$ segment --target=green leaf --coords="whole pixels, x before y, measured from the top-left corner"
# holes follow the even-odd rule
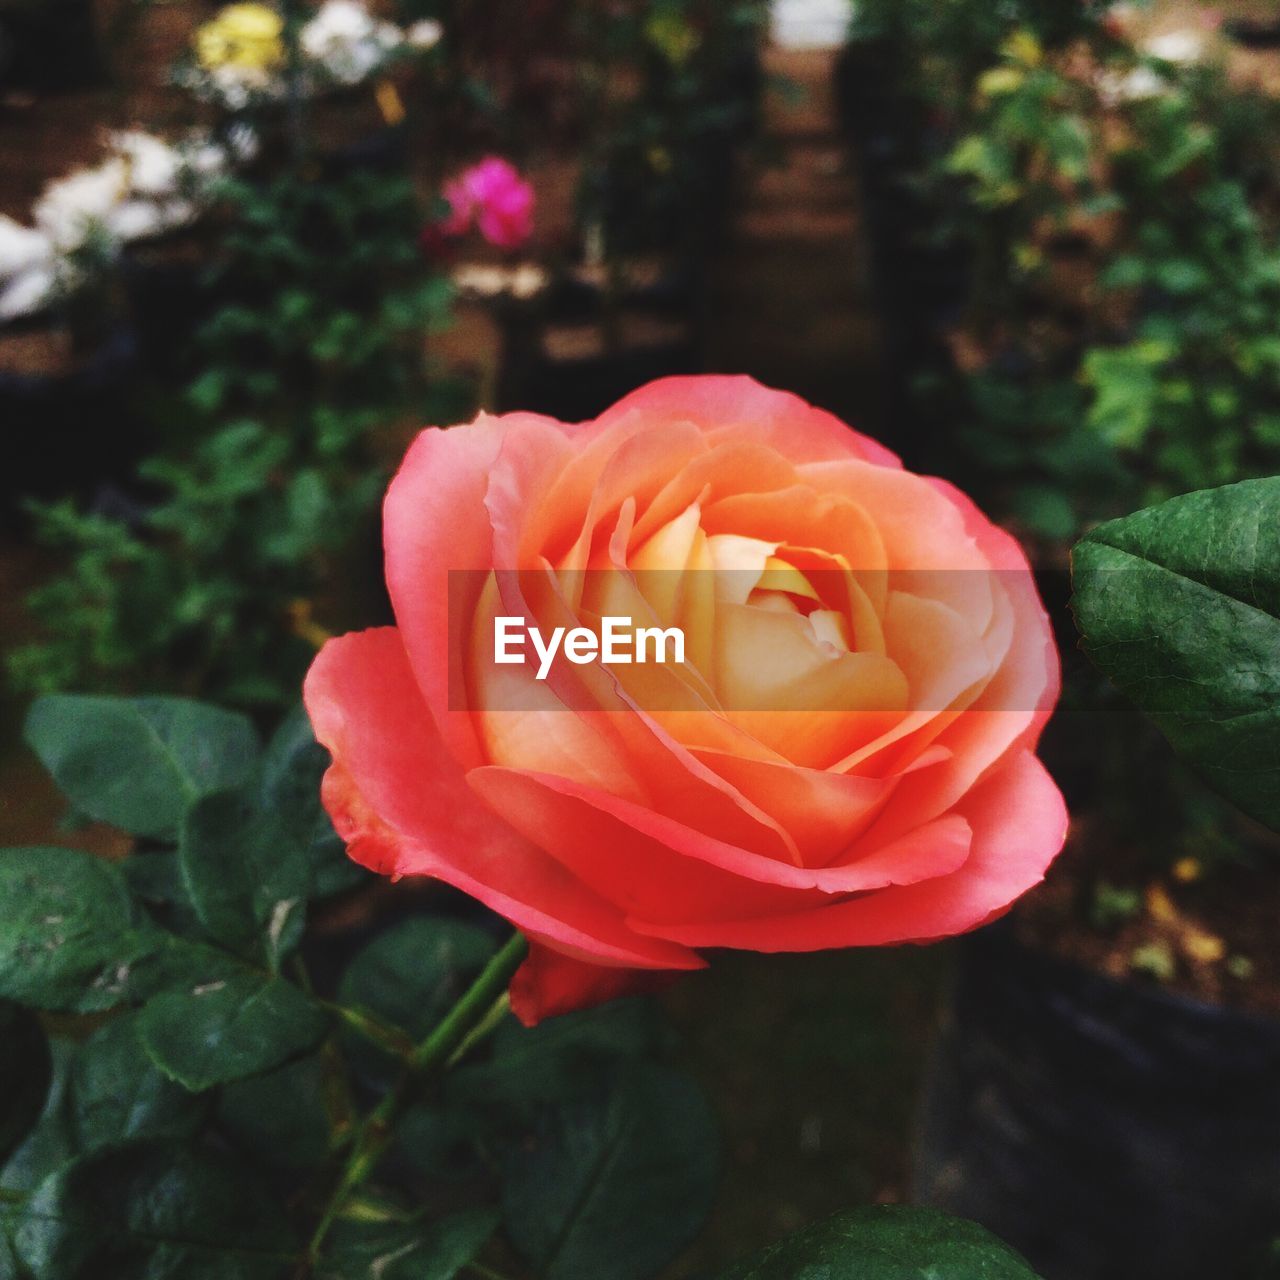
[[[294,1245],[282,1211],[247,1172],[214,1153],[166,1144],[132,1144],[80,1157],[44,1181],[25,1205],[15,1212],[14,1251],[35,1280],[92,1280],[104,1276],[156,1280],[278,1280],[292,1261]]]
[[[1253,818],[1280,830],[1280,477],[1191,493],[1097,528],[1078,544],[1073,553],[1073,605],[1085,652],[1102,671],[1153,719],[1177,751],[1215,788]]]
[[[396,1153],[419,1173],[429,1178],[447,1181],[472,1179],[485,1174],[487,1162],[485,1156],[486,1145],[493,1136],[500,1118],[493,1110],[478,1106],[452,1106],[440,1107],[418,1104],[407,1109],[400,1119],[395,1135]]]
[[[439,917],[412,917],[382,932],[355,957],[340,981],[338,1003],[367,1011],[418,1040],[425,1037],[464,992],[468,984],[498,949],[492,935],[477,926]],[[382,1052],[362,1042],[358,1050],[353,1040],[350,1045],[361,1065],[375,1072]]]
[[[0,850],[0,997],[46,1010],[85,1012],[109,1009],[125,996],[132,964],[154,946],[153,939],[136,925],[134,906],[118,867],[86,853],[54,847]]]
[[[214,938],[239,951],[264,957],[272,968],[300,939],[311,882],[311,869],[306,850],[291,835],[278,813],[258,806],[246,792],[225,792],[203,797],[190,808],[182,824],[179,846],[181,874],[200,922]]]
[[[245,716],[182,698],[164,697],[133,698],[58,694],[37,698],[28,715],[25,731],[28,742],[78,811],[138,835],[171,836],[186,810],[198,797],[240,784],[250,775],[258,749],[253,727]]]
[[[498,1213],[484,1208],[462,1212],[428,1225],[340,1220],[332,1233],[326,1255],[317,1270],[317,1280],[453,1280],[476,1255],[492,1235],[498,1223]]]
[[[194,1092],[268,1071],[312,1048],[326,1032],[327,1020],[321,1008],[294,986],[281,979],[247,971],[194,988],[161,994],[152,999],[139,1014],[139,1035],[149,1057],[167,1075]]]
[[[665,1067],[639,1063],[617,1080],[606,1097],[584,1099],[553,1114],[544,1130],[510,1156],[503,1178],[503,1211],[508,1235],[547,1280],[643,1280],[654,1275],[693,1238],[710,1209],[718,1177],[719,1159],[716,1125],[704,1096],[688,1077]]]
[[[49,1046],[39,1019],[30,1011],[8,1003],[0,1003],[0,1167],[35,1127],[44,1108],[52,1081],[53,1067]]]
[[[295,839],[306,849],[313,873],[312,895],[322,898],[346,890],[368,879],[368,873],[349,858],[320,800],[321,779],[330,762],[329,753],[316,742],[310,722],[303,707],[298,706],[286,717],[268,743],[261,760],[259,791],[265,807],[279,814]]]
[[[217,1117],[220,1126],[242,1152],[268,1167],[292,1170],[316,1170],[331,1153],[330,1123],[325,1104],[324,1064],[320,1056],[314,1055],[254,1078],[229,1083],[220,1092]]]
[[[660,1052],[669,1047],[672,1033],[664,1021],[658,1004],[644,997],[616,1001],[548,1019],[529,1029],[510,1016],[494,1032],[489,1060],[460,1066],[445,1078],[446,1098],[452,1103],[506,1106],[525,1113],[544,1102],[571,1098],[588,1089],[612,1063]]]
[[[1153,422],[1158,391],[1155,361],[1149,359],[1140,345],[1117,349],[1093,349],[1086,354],[1082,365],[1084,377],[1096,394],[1088,415],[1089,424],[1108,443],[1122,449],[1135,449],[1141,446]]]
[[[77,1050],[70,1071],[70,1122],[81,1152],[138,1138],[187,1138],[197,1130],[206,1111],[203,1101],[162,1075],[148,1058],[139,1040],[136,1015],[125,1015],[103,1026]]]
[[[845,1276],[862,1280],[1038,1280],[1026,1263],[991,1233],[973,1223],[951,1217],[933,1209],[904,1206],[875,1206],[844,1212],[805,1229],[716,1274],[713,1280],[833,1280]]]

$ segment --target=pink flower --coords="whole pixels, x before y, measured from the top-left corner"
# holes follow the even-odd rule
[[[450,207],[450,213],[439,225],[444,236],[453,237],[465,234],[474,223],[487,241],[502,249],[520,248],[532,235],[535,194],[532,187],[508,161],[492,156],[482,160],[445,184],[444,196]]]

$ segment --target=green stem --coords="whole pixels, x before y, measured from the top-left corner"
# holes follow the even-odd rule
[[[367,1041],[381,1048],[401,1061],[408,1062],[414,1050],[413,1041],[398,1028],[390,1025],[373,1016],[356,1009],[321,999],[320,1004],[353,1031]]]
[[[507,1280],[501,1274],[475,1261],[465,1263],[465,1270],[480,1278],[480,1280]]]
[[[491,1026],[492,1006],[498,1003],[505,1007],[506,988],[528,949],[524,938],[518,931],[510,938],[431,1034],[410,1053],[405,1070],[360,1126],[346,1164],[312,1238],[300,1275],[307,1276],[315,1265],[328,1234],[347,1199],[368,1178],[391,1141],[396,1121],[423,1083],[444,1070],[457,1053],[473,1043],[472,1035],[478,1028]]]

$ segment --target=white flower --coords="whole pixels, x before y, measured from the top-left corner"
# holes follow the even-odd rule
[[[132,199],[119,204],[105,220],[104,229],[112,239],[124,243],[155,236],[189,223],[197,213],[196,206],[189,201],[177,199],[163,201],[143,199]]]
[[[46,234],[59,253],[71,253],[82,247],[96,227],[104,226],[112,211],[123,201],[129,186],[128,165],[123,157],[116,156],[95,167],[81,169],[64,178],[49,183],[33,208],[33,216],[37,227]]]
[[[260,141],[254,130],[248,125],[242,123],[233,125],[227,132],[226,151],[230,163],[244,163],[256,158],[260,149]]]
[[[217,104],[229,111],[241,111],[257,98],[279,98],[285,93],[285,84],[281,76],[266,68],[228,64],[223,64],[211,69],[197,68],[184,68],[175,73],[175,81],[201,101]]]
[[[365,7],[354,0],[326,0],[313,18],[302,27],[298,42],[306,57],[320,66],[331,78],[345,85],[355,85],[369,77],[404,40],[400,29],[393,24],[375,20]]]
[[[443,28],[441,23],[433,19],[424,19],[411,24],[404,33],[405,40],[412,47],[419,50],[429,50],[439,43],[443,36]]]
[[[39,230],[26,226],[7,216],[0,214],[0,281],[6,280],[51,261],[53,256],[53,246],[48,236]]]
[[[128,165],[130,191],[134,194],[159,197],[171,195],[178,189],[186,164],[181,150],[160,138],[140,130],[129,130],[112,134],[110,140],[113,150],[123,157]]]
[[[1148,66],[1140,66],[1125,73],[1107,72],[1098,78],[1099,96],[1106,105],[1114,105],[1124,102],[1148,100],[1170,92],[1171,86],[1169,81],[1153,68]]]
[[[248,126],[242,123],[231,126],[223,140],[216,141],[197,136],[189,140],[182,149],[183,160],[192,177],[204,183],[223,175],[236,165],[254,159],[259,152],[259,142],[256,133]]]
[[[33,266],[19,273],[0,288],[0,321],[6,321],[37,312],[51,301],[57,291],[59,282],[57,269],[52,259],[45,263]]]
[[[1195,62],[1203,56],[1205,46],[1204,37],[1196,31],[1184,29],[1149,38],[1142,46],[1143,50],[1151,56],[1174,64],[1185,64]]]

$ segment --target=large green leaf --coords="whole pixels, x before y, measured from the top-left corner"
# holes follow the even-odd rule
[[[329,753],[317,743],[305,710],[300,705],[282,721],[262,755],[259,786],[263,806],[281,816],[295,840],[304,848],[312,868],[312,893],[320,898],[348,889],[368,878],[370,874],[347,857],[345,849],[320,801],[321,779],[330,762]]]
[[[510,1155],[503,1179],[503,1212],[508,1234],[546,1280],[641,1280],[654,1275],[692,1239],[710,1210],[719,1173],[718,1133],[707,1102],[692,1080],[672,1069],[640,1063],[622,1074],[604,1097],[585,1098],[553,1113],[544,1129]]]
[[[121,697],[55,694],[36,699],[26,721],[26,739],[79,812],[138,835],[161,836],[173,834],[187,808],[200,796],[239,785],[251,776],[259,747],[250,721],[242,715],[186,699],[171,697]]]
[[[138,1138],[187,1138],[198,1128],[207,1109],[205,1102],[162,1074],[146,1054],[139,1040],[136,1015],[131,1014],[113,1019],[77,1049],[70,1071],[70,1119],[79,1149],[85,1151]]]
[[[1280,477],[1194,492],[1097,528],[1077,545],[1073,554],[1073,606],[1088,657],[1152,718],[1171,743],[1209,783],[1248,814],[1280,830]]]
[[[27,1136],[38,1120],[44,1108],[53,1075],[52,1060],[48,1043],[39,1020],[32,1012],[0,1001],[0,1168]]]
[[[716,1274],[714,1280],[897,1280],[1038,1280],[1024,1261],[992,1234],[975,1224],[930,1209],[905,1206],[874,1206],[841,1213],[792,1235]]]
[[[282,1211],[245,1170],[212,1153],[166,1144],[131,1144],[81,1157],[49,1177],[17,1212],[14,1251],[35,1280],[97,1280],[105,1275],[127,1280],[274,1280],[287,1273],[295,1246]]]
[[[194,1092],[268,1071],[311,1049],[325,1033],[328,1019],[320,1007],[300,990],[284,980],[246,971],[196,987],[167,992],[153,998],[139,1016],[139,1035],[148,1055],[165,1074]]]
[[[299,941],[305,916],[305,905],[311,886],[311,868],[305,847],[295,840],[277,812],[259,807],[246,792],[225,792],[204,797],[192,805],[182,823],[179,850],[182,878],[201,924],[219,941],[273,965]]]
[[[317,1280],[454,1280],[495,1232],[498,1216],[494,1211],[480,1209],[461,1212],[430,1224],[340,1221],[331,1235],[325,1257],[316,1269]]]
[[[122,1000],[128,988],[132,964],[154,947],[154,936],[140,927],[124,878],[116,866],[78,851],[54,847],[0,849],[0,997],[47,1010],[87,1012],[107,1009]]]

